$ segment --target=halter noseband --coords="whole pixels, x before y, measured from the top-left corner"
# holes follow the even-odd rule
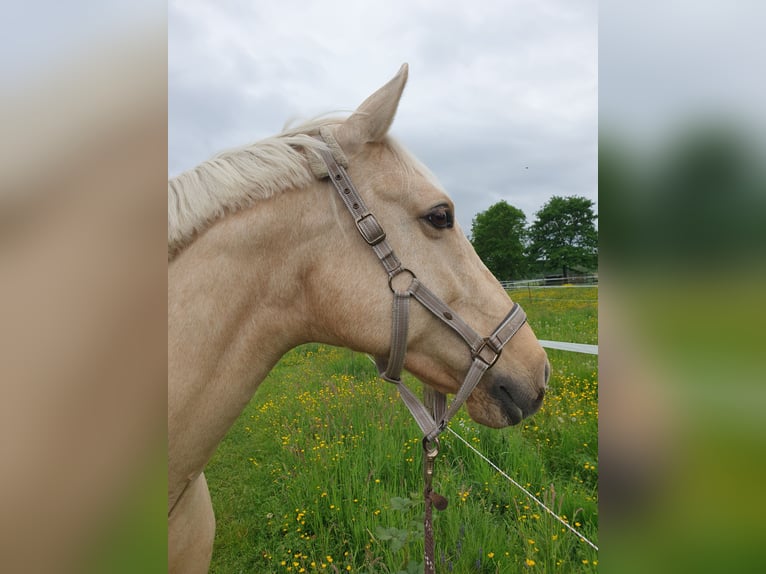
[[[315,161],[310,161],[311,167],[319,178],[329,177],[346,207],[353,217],[358,231],[377,256],[388,275],[388,282],[393,295],[393,318],[390,353],[387,360],[377,362],[380,377],[389,382],[396,384],[402,399],[424,434],[424,446],[433,443],[477,385],[484,373],[496,363],[504,347],[523,325],[526,321],[526,314],[517,302],[489,337],[482,337],[443,301],[420,282],[412,271],[403,266],[386,239],[386,235],[376,218],[367,208],[362,198],[354,186],[342,164],[346,164],[346,158],[328,128],[320,128],[321,139],[329,147],[316,149],[325,165],[319,167]],[[461,386],[447,410],[446,396],[439,391],[434,391],[433,415],[400,379],[406,353],[409,316],[409,301],[413,297],[435,316],[458,334],[467,344],[471,351],[472,363]],[[403,290],[394,286],[394,279],[405,274],[409,275],[409,283]]]

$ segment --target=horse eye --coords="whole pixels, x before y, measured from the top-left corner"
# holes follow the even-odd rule
[[[425,218],[433,227],[440,229],[452,228],[454,223],[453,215],[450,209],[445,206],[439,206],[427,214]]]

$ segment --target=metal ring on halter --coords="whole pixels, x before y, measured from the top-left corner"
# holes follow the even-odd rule
[[[438,438],[429,439],[427,436],[422,439],[422,445],[425,453],[427,457],[434,458],[438,455],[440,444]]]
[[[411,277],[410,284],[417,278],[414,272],[405,267],[399,267],[396,271],[389,275],[388,282],[389,287],[393,294],[397,293],[393,286],[393,279],[403,273],[408,273]]]

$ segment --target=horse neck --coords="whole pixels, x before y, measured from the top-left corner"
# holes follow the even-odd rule
[[[215,224],[174,260],[168,270],[168,385],[169,479],[172,499],[174,488],[181,491],[187,480],[200,472],[217,445],[275,363],[291,348],[312,338],[300,284],[307,268],[303,260],[312,254],[307,246],[323,231],[309,221],[301,221],[304,212],[317,212],[299,208],[300,202],[318,203],[313,190],[307,189],[286,192],[257,204],[251,209],[231,215]]]

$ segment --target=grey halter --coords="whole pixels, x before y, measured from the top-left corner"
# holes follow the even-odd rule
[[[433,443],[474,389],[485,372],[497,362],[503,348],[526,322],[526,314],[516,302],[489,337],[482,337],[445,303],[419,281],[414,273],[403,265],[394,253],[386,238],[386,234],[375,217],[368,209],[346,172],[347,160],[328,128],[321,128],[319,137],[328,145],[327,149],[316,149],[325,165],[317,166],[315,161],[310,161],[315,173],[321,178],[329,177],[342,200],[354,219],[357,228],[362,237],[375,253],[387,273],[389,286],[393,294],[393,319],[390,352],[387,360],[379,360],[377,364],[381,378],[397,385],[401,397],[424,434],[424,446],[428,451],[427,444]],[[461,386],[450,405],[446,409],[446,395],[434,390],[433,416],[429,410],[406,385],[402,384],[401,376],[406,354],[410,298],[415,299],[462,338],[470,349],[472,363]],[[394,286],[394,278],[406,275],[409,282],[403,290]],[[397,278],[396,283],[401,284],[402,280]]]

